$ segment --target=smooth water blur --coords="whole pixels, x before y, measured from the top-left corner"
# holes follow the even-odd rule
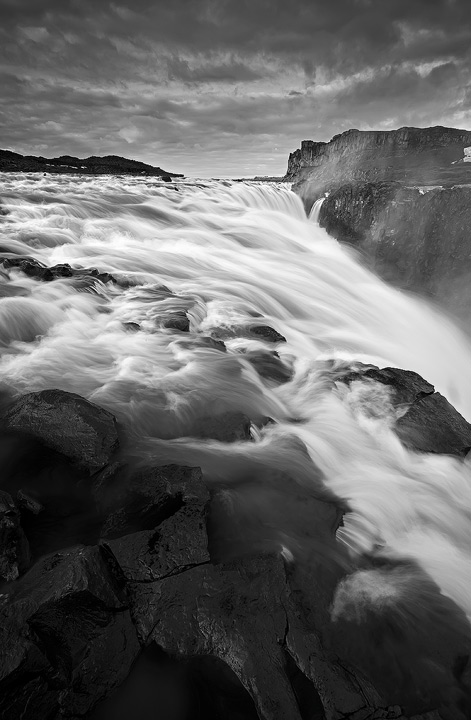
[[[470,581],[471,573],[471,489],[469,464],[445,457],[406,452],[391,430],[391,418],[386,412],[373,419],[363,412],[361,390],[335,382],[337,370],[359,361],[414,370],[436,386],[461,413],[471,420],[471,351],[467,340],[449,320],[421,300],[392,289],[365,269],[351,250],[341,246],[306,216],[301,201],[285,186],[208,182],[163,184],[153,179],[20,175],[1,176],[0,222],[2,256],[29,255],[49,266],[62,263],[113,273],[123,286],[96,283],[95,292],[88,292],[66,279],[44,284],[13,269],[0,272],[0,381],[17,394],[51,387],[76,392],[112,411],[135,439],[135,452],[160,462],[201,465],[207,481],[236,487],[240,512],[253,510],[278,530],[287,551],[297,553],[296,510],[276,507],[279,478],[289,476],[302,488],[315,488],[318,496],[329,490],[351,508],[337,536],[353,559],[373,550],[385,558],[404,558],[416,561],[449,597],[471,615]],[[262,378],[244,356],[245,351],[271,348],[261,339],[231,333],[230,327],[269,325],[287,338],[275,348],[285,366],[294,370],[292,380],[282,385]],[[199,418],[240,410],[254,422],[253,441],[227,444],[195,438]],[[374,605],[386,592],[384,573],[373,571],[351,582],[350,596]],[[190,333],[162,328],[162,318],[185,310],[190,320]],[[201,340],[226,328],[227,354]],[[245,489],[241,481],[249,475],[260,480]],[[138,323],[141,331],[131,332],[125,323]],[[340,599],[332,612],[341,614]],[[267,416],[276,422],[262,426]]]

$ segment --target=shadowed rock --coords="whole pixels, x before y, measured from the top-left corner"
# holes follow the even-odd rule
[[[29,545],[20,522],[20,514],[18,508],[9,494],[0,490],[0,579],[7,581],[11,581],[17,579],[19,575],[27,569],[30,561]]]
[[[23,432],[38,439],[46,446],[73,460],[91,473],[95,472],[106,465],[119,445],[116,422],[112,414],[76,394],[58,390],[46,390],[22,396],[13,403],[0,419],[4,429]]]
[[[83,717],[94,704],[122,682],[139,651],[139,646],[126,604],[125,598],[103,562],[99,548],[78,547],[49,556],[40,561],[20,581],[11,585],[3,596],[0,613],[0,715],[5,720],[35,720],[52,717]]]

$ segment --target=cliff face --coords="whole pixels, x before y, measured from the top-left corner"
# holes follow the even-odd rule
[[[286,177],[294,183],[293,189],[301,196],[307,207],[324,194],[350,182],[379,182],[385,180],[420,185],[448,185],[471,182],[471,163],[463,162],[465,148],[471,147],[471,131],[440,127],[428,128],[403,128],[392,131],[367,131],[351,130],[336,136],[328,143],[303,141],[300,149],[290,155]]]
[[[113,155],[101,157],[93,156],[83,159],[72,156],[61,156],[57,158],[45,158],[41,156],[25,156],[8,150],[0,150],[0,172],[39,172],[62,173],[101,174],[124,174],[177,177],[183,177],[183,175],[167,172],[159,167],[155,167],[145,163]]]
[[[331,193],[324,202],[320,210],[319,223],[334,237],[358,248],[372,269],[389,282],[401,287],[431,297],[464,320],[468,318],[471,305],[471,186],[423,189],[402,186],[394,182],[348,184]]]
[[[302,198],[307,211],[318,198],[329,193],[320,210],[319,222],[333,237],[357,247],[371,268],[389,282],[432,298],[468,322],[471,302],[471,162],[465,161],[471,146],[471,132],[443,127],[421,128],[403,128],[393,131],[366,132],[351,130],[335,137],[328,143],[303,142],[300,149],[290,155],[286,178],[292,181],[294,191]]]

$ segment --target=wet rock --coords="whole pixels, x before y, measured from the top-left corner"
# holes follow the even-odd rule
[[[3,415],[1,419],[4,430],[19,431],[40,440],[44,445],[64,455],[92,473],[100,469],[108,463],[119,445],[116,421],[112,414],[76,394],[54,389],[27,394],[16,400]]]
[[[27,494],[20,489],[17,494],[17,503],[18,507],[22,513],[29,513],[33,515],[39,515],[44,509],[43,505],[39,501]]]
[[[141,329],[139,324],[134,322],[124,322],[123,325],[126,331],[131,332],[137,332]]]
[[[203,482],[200,469],[173,465],[145,468],[132,472],[124,467],[116,467],[105,470],[97,479],[95,498],[105,517],[101,533],[103,538],[115,538],[142,530],[153,530],[179,510],[186,506],[195,506],[198,510],[206,505],[209,495]]]
[[[173,329],[178,330],[182,332],[189,332],[190,326],[190,322],[188,317],[185,312],[180,312],[172,315],[164,320],[163,327],[169,329]]]
[[[241,326],[222,327],[214,328],[211,332],[211,336],[216,339],[221,340],[236,338],[258,339],[266,342],[273,343],[286,342],[286,338],[271,327],[266,325],[239,325]]]
[[[202,439],[213,439],[222,442],[232,442],[250,440],[251,436],[250,430],[251,426],[251,421],[247,416],[240,412],[228,412],[210,416],[205,416],[198,419],[195,425],[195,431],[192,435]]]
[[[9,494],[0,490],[0,579],[4,581],[11,581],[17,579],[21,573],[25,571],[29,565],[30,560],[29,545],[20,522],[20,514],[18,508]]]
[[[436,392],[414,403],[405,414],[396,421],[396,431],[404,445],[421,452],[448,454],[460,457],[465,457],[471,448],[471,426],[440,393]]]
[[[273,343],[286,342],[286,338],[275,330],[269,326],[262,325],[251,326],[250,330],[251,334],[264,340]]]
[[[323,699],[329,704],[329,694],[344,695],[344,706],[352,712],[365,706],[365,697],[353,688],[341,670],[335,677],[335,687],[328,686],[335,676],[329,670],[329,663],[317,641],[309,645],[311,667],[305,666],[306,676],[294,657],[288,671],[286,656],[288,636],[293,644],[302,633],[299,618],[292,610],[290,592],[283,563],[280,557],[266,556],[218,566],[203,565],[156,582],[131,584],[136,625],[141,636],[150,638],[172,657],[201,656],[225,663],[249,692],[260,718],[270,720],[286,717],[300,720],[304,717],[325,718]],[[301,713],[302,693],[293,678],[293,664],[303,676],[313,704],[310,717]]]
[[[390,389],[390,401],[396,412],[394,428],[401,441],[406,447],[421,452],[448,454],[464,458],[471,447],[471,426],[449,402],[440,393],[436,392],[433,386],[416,373],[395,368],[379,368],[372,366],[362,366],[359,362],[353,371],[348,370],[338,379],[347,384],[357,381],[371,383],[376,382]]]
[[[37,720],[44,717],[81,717],[87,714],[95,704],[123,681],[140,649],[126,604],[126,600],[115,580],[110,574],[99,549],[79,547],[43,558],[18,582],[10,586],[2,598],[0,613],[0,716],[6,720]]]
[[[82,282],[98,281],[105,284],[109,282],[114,283],[118,282],[116,278],[108,272],[100,273],[97,269],[73,268],[68,264],[58,264],[49,268],[33,258],[27,257],[2,258],[0,261],[4,268],[17,268],[27,275],[43,281],[49,282],[61,278],[74,278]]]
[[[261,377],[279,384],[287,382],[292,378],[293,372],[280,358],[276,352],[266,352],[258,351],[248,351],[244,353],[244,357],[251,363]]]

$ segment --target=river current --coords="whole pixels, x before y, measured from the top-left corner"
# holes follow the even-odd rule
[[[129,434],[129,454],[144,461],[201,466],[208,484],[226,488],[228,501],[243,515],[268,528],[271,541],[290,561],[304,551],[294,509],[280,506],[279,484],[288,476],[300,493],[311,490],[319,497],[335,497],[348,511],[336,535],[339,546],[354,566],[358,558],[373,553],[387,559],[409,559],[430,576],[442,592],[471,617],[471,469],[468,461],[406,451],[394,433],[386,397],[376,397],[377,413],[365,412],[364,389],[335,382],[339,372],[358,361],[417,371],[471,421],[471,349],[467,339],[451,320],[423,300],[391,288],[363,266],[355,251],[330,238],[287,186],[203,181],[165,184],[153,179],[8,174],[0,178],[1,257],[30,256],[48,266],[64,263],[111,273],[119,283],[84,285],[66,277],[45,284],[13,268],[0,270],[0,382],[7,393],[20,394],[52,387],[74,392],[113,412]],[[351,612],[351,603],[385,606],[410,592],[404,576],[374,569],[354,571],[341,586],[332,606],[332,617]],[[230,443],[198,438],[199,419],[241,412],[252,422],[251,439]],[[278,360],[287,382],[258,373],[254,357]],[[162,318],[185,312],[189,320],[189,332],[163,327]],[[287,340],[273,345],[249,330],[259,325],[273,328]],[[224,340],[226,352],[210,340]]]

